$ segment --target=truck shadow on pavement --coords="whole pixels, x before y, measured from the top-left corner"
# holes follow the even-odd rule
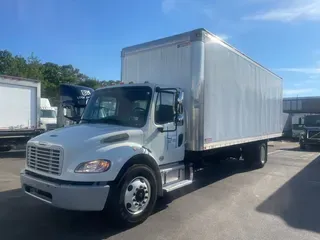
[[[158,203],[156,207],[156,212],[162,211],[169,206],[167,205],[176,199],[202,188],[229,177],[233,175],[250,171],[252,171],[244,166],[243,161],[228,159],[228,160],[208,166],[205,169],[194,174],[194,178],[195,180],[193,184],[183,188],[175,190],[175,191],[165,195],[164,198],[158,200]]]
[[[275,192],[256,208],[257,212],[265,213],[280,217],[282,219],[290,226],[294,228],[320,233],[320,166],[320,157],[317,157],[303,169]]]
[[[61,210],[53,208],[45,204],[24,195],[21,189],[16,189],[3,192],[0,192],[0,239],[93,239],[104,239],[118,234],[128,229],[114,228],[109,224],[111,220],[104,213],[94,212],[78,212]],[[207,168],[201,172],[200,176],[196,178],[195,183],[187,187],[169,194],[160,199],[157,203],[154,214],[167,208],[172,201],[189,193],[235,174],[247,171],[244,167],[242,161],[230,161],[216,164]]]
[[[300,149],[300,147],[288,148],[281,148],[278,150],[287,151],[291,151],[302,152],[306,153],[311,152],[320,152],[320,147],[318,146],[308,146],[308,148],[304,150]]]
[[[25,158],[26,154],[25,150],[17,150],[17,151],[1,152],[0,153],[0,159],[9,158]]]

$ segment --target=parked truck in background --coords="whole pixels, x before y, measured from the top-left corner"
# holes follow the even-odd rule
[[[305,149],[309,146],[311,146],[320,145],[320,116],[319,114],[316,114],[312,115],[308,115],[304,117],[304,129],[300,135],[299,139],[300,147],[301,149]]]
[[[304,113],[298,114],[300,113],[296,113],[292,114],[292,138],[296,139],[300,139],[299,138],[301,134],[304,130],[305,129],[304,120],[307,115],[311,115],[310,114]]]
[[[60,103],[57,109],[57,123],[58,127],[63,127],[71,125],[78,123],[90,97],[94,90],[88,87],[76,85],[68,84],[61,84],[59,88],[60,98]]]
[[[41,98],[40,107],[40,127],[46,130],[47,131],[53,130],[53,129],[57,128],[57,108],[52,106],[48,98]]]
[[[26,165],[21,174],[22,189],[30,196],[59,208],[88,211],[100,211],[106,208],[113,220],[128,225],[133,225],[144,221],[152,212],[158,197],[193,183],[194,172],[202,168],[205,156],[213,160],[231,157],[238,159],[242,156],[245,165],[251,168],[262,168],[267,161],[267,140],[282,136],[282,79],[245,55],[204,29],[198,29],[193,31],[122,49],[122,81],[127,84],[102,88],[94,91],[90,98],[78,124],[54,130],[36,137],[28,142]],[[82,99],[74,99],[70,104],[74,105]]]
[[[1,114],[0,121],[0,151],[8,151],[13,148],[16,148],[27,143],[29,139],[43,132],[40,128],[39,123],[40,101],[40,81],[35,80],[4,75],[0,75],[0,110]]]

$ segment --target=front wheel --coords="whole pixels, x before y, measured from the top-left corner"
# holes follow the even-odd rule
[[[120,182],[111,189],[111,194],[108,200],[110,204],[107,208],[114,218],[118,224],[129,227],[141,223],[147,219],[152,212],[154,208],[157,198],[157,190],[156,177],[154,171],[146,165],[132,165],[126,172],[121,179]]]

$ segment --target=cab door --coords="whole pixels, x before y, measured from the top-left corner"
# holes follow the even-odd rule
[[[150,147],[154,153],[160,165],[172,163],[184,160],[185,150],[185,126],[183,116],[183,106],[182,108],[183,93],[177,89],[160,89],[156,92],[155,101],[155,105],[154,109],[153,120],[155,128],[152,135],[152,140],[148,143],[150,143]]]

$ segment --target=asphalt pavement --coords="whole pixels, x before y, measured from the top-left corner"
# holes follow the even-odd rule
[[[214,165],[196,174],[196,182],[192,185],[168,195],[158,201],[154,214],[145,223],[130,229],[115,229],[110,227],[108,222],[113,221],[104,214],[66,211],[57,209],[24,195],[20,189],[19,174],[25,163],[23,151],[0,153],[0,239],[91,239],[95,240],[106,239],[130,239],[175,240],[182,239],[253,240],[257,239],[288,240],[320,239],[320,150],[299,151],[296,143],[280,142],[270,143],[268,164],[262,169],[251,171],[246,170],[240,161],[229,161]]]

